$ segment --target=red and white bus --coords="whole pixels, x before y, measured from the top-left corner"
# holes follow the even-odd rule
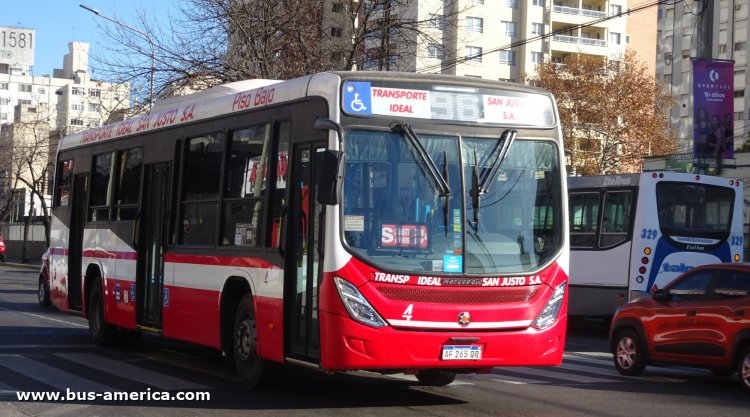
[[[48,283],[40,282],[58,308],[88,317],[91,336],[96,343],[118,343],[146,332],[220,349],[250,386],[261,380],[264,363],[309,363],[331,372],[360,369],[415,374],[424,385],[443,385],[452,382],[457,372],[486,372],[499,365],[559,365],[564,348],[569,254],[567,199],[561,132],[554,99],[549,93],[533,87],[461,77],[395,73],[344,72],[317,74],[287,81],[252,80],[225,85],[207,91],[158,103],[150,114],[65,137],[58,146]]]

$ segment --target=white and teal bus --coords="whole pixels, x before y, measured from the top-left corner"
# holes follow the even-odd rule
[[[568,182],[571,249],[569,315],[590,317],[611,316],[619,305],[648,293],[655,287],[661,288],[679,274],[699,265],[720,262],[741,262],[743,258],[743,186],[740,180],[701,175],[667,172],[650,172],[639,174],[569,177]]]

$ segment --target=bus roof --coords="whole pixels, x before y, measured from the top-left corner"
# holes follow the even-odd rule
[[[567,178],[568,190],[581,189],[615,188],[620,187],[636,187],[640,185],[643,179],[650,178],[654,178],[660,181],[695,182],[705,183],[714,185],[731,186],[738,182],[738,180],[727,178],[707,175],[664,171],[658,172],[649,172],[630,174],[618,174],[587,176],[572,176]]]
[[[225,84],[192,94],[158,101],[148,114],[76,133],[63,138],[58,147],[60,151],[131,135],[212,118],[218,116],[244,111],[311,96],[323,96],[332,101],[331,105],[338,106],[339,86],[342,80],[359,80],[406,83],[428,83],[459,86],[498,89],[499,82],[495,81],[449,75],[435,74],[402,73],[382,71],[373,72],[362,71],[358,72],[328,72],[305,76],[285,81],[256,79]],[[503,90],[548,96],[551,105],[555,100],[550,93],[540,88],[514,83],[502,83]]]

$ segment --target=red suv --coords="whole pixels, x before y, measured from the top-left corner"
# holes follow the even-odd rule
[[[729,376],[738,371],[743,388],[750,393],[750,263],[725,263],[697,267],[681,275],[662,289],[655,290],[651,296],[645,296],[622,306],[616,311],[611,324],[609,338],[616,368],[620,374],[632,376],[640,374],[647,364],[660,365],[680,365],[711,369],[716,375]]]

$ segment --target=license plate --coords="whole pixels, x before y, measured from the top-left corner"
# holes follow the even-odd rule
[[[447,346],[443,346],[442,353],[442,360],[480,360],[482,357],[482,346],[463,346],[449,345]]]

